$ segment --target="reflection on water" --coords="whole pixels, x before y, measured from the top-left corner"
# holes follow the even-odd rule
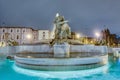
[[[0,66],[0,80],[120,80],[120,63],[117,58],[113,58],[112,56],[109,56],[109,65],[104,66],[99,68],[87,70],[73,71],[52,71],[54,72],[50,71],[37,71],[25,69],[17,67],[14,65],[14,61],[11,62],[10,60],[6,60],[4,64]]]
[[[23,74],[31,76],[43,77],[47,78],[45,77],[49,78],[47,77],[52,78],[75,78],[80,77],[87,76],[100,73],[106,73],[108,69],[109,65],[108,64],[104,66],[98,68],[85,70],[73,71],[43,71],[31,70],[18,67],[15,65],[13,65],[13,69],[17,72]]]

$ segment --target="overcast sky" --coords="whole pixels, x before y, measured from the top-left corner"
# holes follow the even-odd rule
[[[30,26],[36,29],[52,29],[53,25],[52,23],[56,13],[59,13],[65,17],[69,22],[70,28],[71,26],[72,31],[76,31],[76,32],[88,34],[92,35],[94,31],[105,28],[109,28],[112,33],[119,33],[120,35],[120,0],[0,0],[0,25],[13,26]],[[105,25],[107,26],[104,26]]]

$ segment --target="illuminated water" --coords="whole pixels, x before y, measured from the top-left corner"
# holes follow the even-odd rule
[[[24,69],[18,67],[14,65],[14,61],[7,60],[3,62],[4,61],[0,61],[0,80],[120,80],[120,64],[117,59],[114,59],[110,57],[109,60],[109,64],[106,65],[102,67],[94,69],[87,70],[73,71],[58,71],[60,72],[56,71],[57,72],[53,71],[55,72],[51,71],[39,71]]]

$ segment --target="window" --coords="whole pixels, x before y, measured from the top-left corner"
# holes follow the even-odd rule
[[[4,38],[4,34],[2,38],[3,40]]]
[[[23,30],[23,34],[25,31],[26,30]]]
[[[45,34],[45,32],[42,33]]]
[[[45,39],[45,32],[43,32],[43,39]]]
[[[17,35],[17,39],[19,39],[19,35]]]
[[[45,37],[45,34],[42,36]]]
[[[117,52],[120,53],[120,51]]]
[[[12,35],[10,35],[10,38],[13,39]]]
[[[12,32],[13,32],[12,28],[11,31]]]
[[[4,33],[4,28],[3,31]]]
[[[16,31],[19,32],[19,30]]]
[[[43,34],[43,39],[45,39],[45,34]]]

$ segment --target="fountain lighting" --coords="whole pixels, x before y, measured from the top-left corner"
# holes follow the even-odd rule
[[[57,13],[53,23],[54,28],[53,31],[54,37],[49,44],[42,44],[34,45],[22,46],[26,48],[21,48],[23,49],[26,51],[28,51],[32,52],[31,55],[34,51],[34,53],[38,53],[38,52],[42,53],[46,53],[46,56],[43,56],[41,53],[41,57],[35,57],[35,54],[31,56],[29,55],[26,56],[28,57],[16,56],[14,57],[16,65],[20,67],[31,69],[42,70],[47,71],[51,70],[52,71],[63,71],[64,73],[64,70],[67,71],[73,70],[90,69],[103,66],[108,62],[107,48],[106,46],[100,46],[98,49],[98,46],[90,45],[82,45],[80,44],[80,40],[81,34],[79,33],[75,34],[75,38],[76,40],[71,39],[72,35],[71,34],[71,29],[67,22],[67,20],[65,20],[64,16],[62,16]],[[27,33],[26,36],[27,40],[26,41],[28,40],[32,42],[33,40],[33,35],[31,33]],[[96,38],[100,37],[100,33],[98,32],[97,32],[94,34],[98,37]],[[80,52],[86,53],[84,54],[85,56],[83,58],[81,54],[75,54],[76,53],[82,53]],[[95,57],[91,56],[93,51],[94,49]],[[50,52],[52,56],[50,57],[49,58]],[[28,47],[28,50],[25,50],[27,47]],[[74,53],[73,57],[72,55],[71,52],[72,53]],[[101,54],[105,53],[104,54],[104,55]],[[87,53],[90,52],[89,54]],[[77,55],[77,59],[76,57]],[[87,44],[87,41],[86,42]],[[32,50],[29,50],[30,49]]]
[[[107,73],[108,67],[109,69],[109,64],[108,64],[104,65],[104,66],[92,69],[84,70],[70,71],[45,71],[33,70],[17,67],[19,66],[13,65],[12,69],[13,68],[16,72],[23,74],[31,76],[41,77],[46,78],[58,78],[62,79],[71,78],[77,78],[85,76],[88,76],[96,74],[105,73],[103,74]]]

